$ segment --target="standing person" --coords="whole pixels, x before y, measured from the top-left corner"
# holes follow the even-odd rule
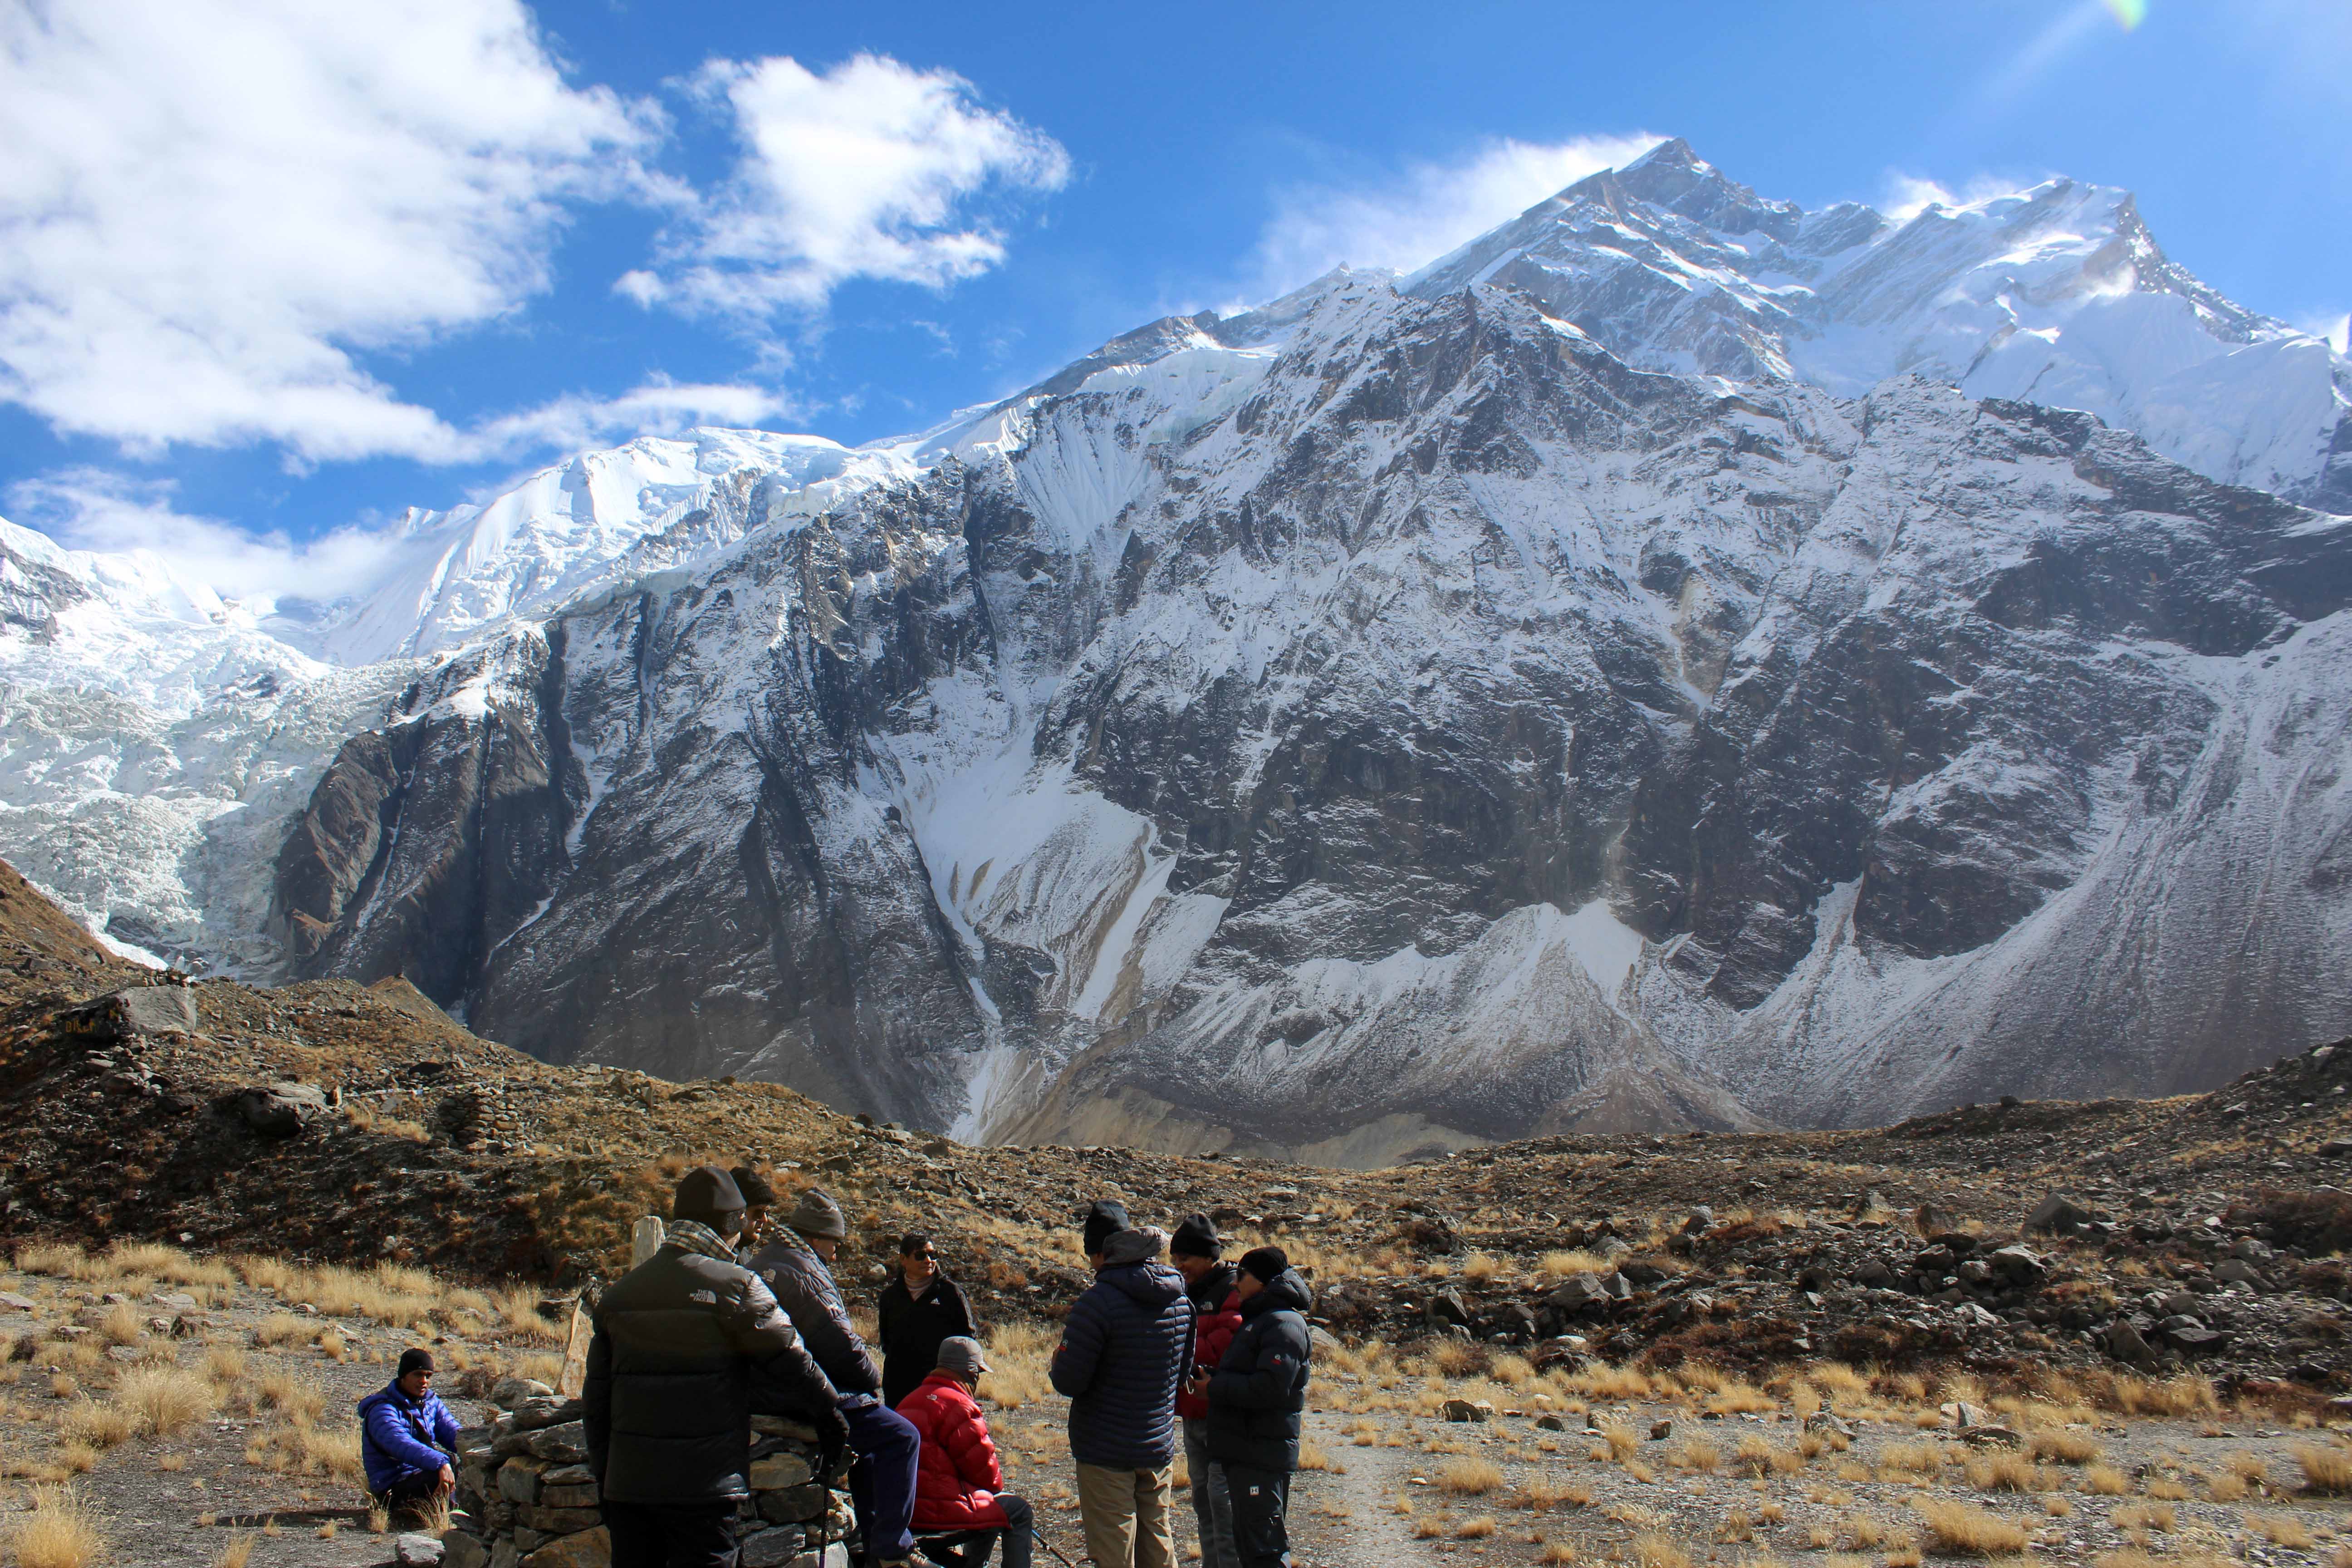
[[[1227,1480],[1242,1568],[1292,1568],[1286,1535],[1287,1492],[1297,1461],[1311,1345],[1305,1315],[1312,1296],[1279,1247],[1253,1249],[1240,1259],[1236,1285],[1243,1321],[1213,1373],[1195,1373],[1191,1387],[1208,1398],[1210,1458]]]
[[[411,1347],[401,1353],[394,1382],[358,1402],[363,1466],[368,1493],[386,1509],[450,1495],[456,1487],[452,1465],[460,1426],[430,1386],[436,1368],[429,1351]]]
[[[1083,1243],[1097,1279],[1072,1307],[1049,1371],[1053,1387],[1070,1398],[1069,1433],[1088,1553],[1098,1568],[1173,1568],[1175,1552],[1170,1512],[1175,1439],[1174,1399],[1192,1358],[1194,1322],[1181,1274],[1158,1259],[1168,1237],[1157,1228],[1129,1228],[1126,1210],[1116,1203],[1097,1202],[1085,1216]]]
[[[950,1337],[976,1337],[975,1326],[964,1294],[938,1264],[935,1246],[929,1236],[918,1233],[905,1236],[899,1243],[898,1274],[882,1292],[877,1304],[877,1339],[883,1356],[882,1399],[894,1409],[939,1368],[939,1349]]]
[[[912,1563],[914,1547],[909,1523],[917,1486],[919,1440],[913,1426],[879,1400],[880,1374],[866,1344],[850,1323],[830,1267],[846,1233],[845,1218],[836,1203],[820,1188],[803,1191],[781,1231],[751,1259],[751,1268],[773,1290],[836,1391],[836,1407],[846,1427],[848,1447],[856,1457],[849,1480],[869,1563],[886,1568]]]
[[[1194,1373],[1213,1370],[1243,1322],[1234,1266],[1219,1260],[1223,1245],[1209,1217],[1195,1213],[1181,1223],[1169,1247],[1172,1263],[1184,1279],[1187,1297],[1195,1316]],[[1208,1457],[1208,1401],[1188,1385],[1177,1399],[1202,1568],[1240,1568],[1226,1479]]]
[[[721,1568],[737,1561],[731,1523],[749,1491],[750,1418],[754,1411],[810,1420],[838,1443],[834,1389],[765,1285],[734,1260],[745,1204],[728,1171],[707,1164],[685,1174],[675,1191],[672,1218],[660,1248],[604,1291],[595,1309],[583,1395],[586,1446],[610,1538],[612,1568]]]
[[[1003,1490],[1003,1475],[996,1451],[974,1394],[979,1377],[989,1369],[977,1340],[955,1335],[941,1342],[934,1370],[899,1406],[899,1412],[918,1431],[922,1444],[914,1521],[921,1529],[988,1531],[961,1559],[962,1568],[984,1568],[998,1534],[1003,1539],[1003,1568],[1032,1568],[1034,1510],[1025,1500]]]

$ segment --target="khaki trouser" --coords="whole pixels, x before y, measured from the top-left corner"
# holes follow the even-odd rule
[[[1152,1469],[1117,1469],[1079,1463],[1076,1467],[1087,1551],[1097,1568],[1175,1568],[1175,1546],[1171,1523],[1172,1465]]]

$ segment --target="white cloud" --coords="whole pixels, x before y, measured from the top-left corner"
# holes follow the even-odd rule
[[[1453,163],[1418,162],[1407,167],[1398,178],[1373,188],[1299,187],[1277,193],[1277,211],[1261,234],[1257,258],[1262,289],[1278,294],[1341,264],[1409,271],[1423,266],[1556,192],[1601,169],[1624,166],[1664,139],[1642,132],[1633,135],[1580,138],[1558,143],[1532,143],[1511,140],[1488,142]]]
[[[750,428],[793,414],[796,405],[778,394],[763,387],[731,384],[678,384],[659,378],[612,399],[576,395],[552,400],[534,408],[487,421],[466,437],[475,456],[491,458],[543,449],[573,450],[641,435],[667,435],[700,424]]]
[[[406,0],[327,7],[299,0],[77,0],[73,5],[0,3],[0,396],[25,405],[61,430],[108,437],[133,447],[274,440],[310,460],[396,453],[432,461],[459,459],[469,444],[431,410],[404,400],[353,363],[353,351],[409,345],[512,311],[547,285],[550,246],[567,200],[655,189],[634,159],[654,138],[650,112],[605,90],[567,87],[517,0]]]
[[[977,104],[970,83],[945,70],[919,71],[887,57],[860,55],[820,75],[784,56],[751,62],[709,61],[695,80],[696,92],[730,116],[742,155],[726,186],[680,219],[655,268],[625,274],[614,289],[635,301],[757,321],[782,311],[813,310],[845,279],[865,277],[940,288],[993,267],[1003,258],[1003,238],[983,209],[990,195],[1056,190],[1068,179],[1069,161],[1060,143],[1016,119]]]
[[[279,600],[297,597],[327,602],[372,588],[398,546],[385,535],[356,528],[341,529],[298,545],[280,532],[256,534],[224,521],[173,510],[173,487],[167,481],[145,481],[91,468],[73,468],[19,482],[7,492],[16,519],[70,548],[113,553],[150,552],[183,579],[201,584],[264,615]]]

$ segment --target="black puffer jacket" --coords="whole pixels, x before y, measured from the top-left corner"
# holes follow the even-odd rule
[[[1297,1468],[1311,1348],[1306,1316],[1313,1297],[1301,1276],[1286,1268],[1239,1307],[1244,1320],[1209,1384],[1207,1447],[1213,1461],[1263,1469],[1288,1471]]]
[[[976,1329],[963,1292],[944,1272],[935,1275],[919,1296],[910,1291],[900,1271],[882,1292],[877,1302],[877,1339],[884,1356],[882,1401],[893,1408],[920,1385],[937,1367],[940,1345],[950,1336],[976,1337]]]
[[[748,1267],[766,1284],[803,1339],[810,1352],[840,1394],[878,1396],[882,1376],[865,1343],[850,1323],[834,1276],[823,1258],[796,1234],[787,1231],[753,1255]]]
[[[1117,1469],[1157,1468],[1171,1463],[1176,1447],[1173,1402],[1192,1361],[1194,1323],[1181,1277],[1171,1266],[1153,1261],[1159,1246],[1139,1231],[1115,1234],[1106,1245],[1107,1262],[1071,1310],[1049,1371],[1053,1387],[1071,1399],[1068,1439],[1076,1462]]]
[[[752,1412],[804,1417],[834,1405],[834,1391],[765,1285],[741,1268],[667,1245],[606,1290],[595,1310],[583,1391],[583,1418],[591,1467],[607,1500],[681,1506],[748,1496],[749,1418]]]

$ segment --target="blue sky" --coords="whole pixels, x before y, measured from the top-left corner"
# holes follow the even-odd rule
[[[2130,188],[2172,257],[2245,305],[2324,329],[2352,306],[2352,8],[2334,0],[1984,0],[1978,4],[988,6],[426,0],[349,8],[273,0],[0,0],[0,512],[84,545],[177,548],[220,577],[299,572],[304,541],[486,492],[568,450],[701,421],[810,430],[852,443],[918,427],[1012,390],[1156,314],[1261,299],[1340,261],[1414,266],[1652,135],[1679,134],[1736,179],[1808,205],[2024,184],[2057,172]]]

